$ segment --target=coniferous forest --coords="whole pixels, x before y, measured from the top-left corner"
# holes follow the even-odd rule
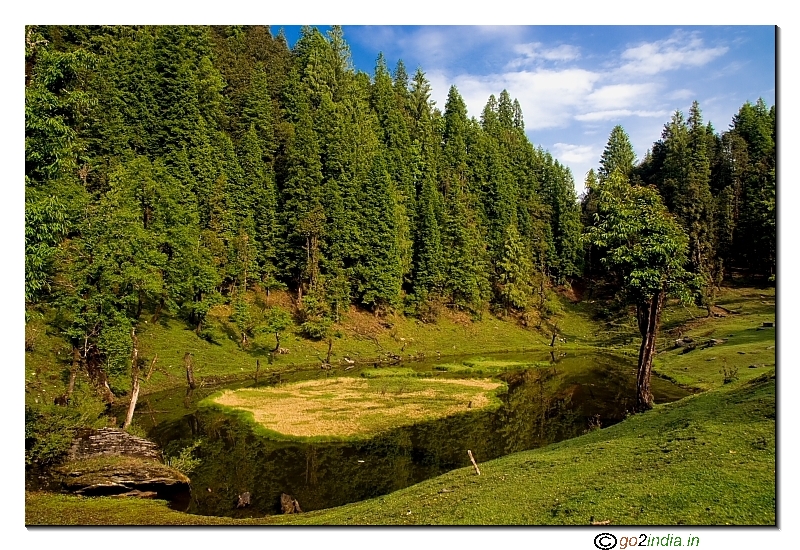
[[[325,33],[307,26],[291,49],[283,35],[263,26],[31,26],[25,33],[25,322],[43,319],[71,350],[71,381],[62,405],[68,402],[78,372],[86,373],[101,399],[111,403],[118,392],[108,377],[129,377],[138,328],[169,316],[211,342],[217,337],[207,315],[215,306],[226,305],[242,349],[260,335],[277,336],[294,320],[308,340],[326,341],[351,307],[380,317],[391,313],[434,323],[441,310],[458,311],[477,319],[490,314],[524,324],[548,314],[555,290],[579,284],[593,296],[635,309],[643,340],[640,361],[648,359],[647,335],[658,328],[657,312],[671,295],[712,311],[721,282],[735,271],[773,282],[776,274],[776,109],[760,100],[743,104],[727,128],[712,128],[696,101],[688,113],[674,112],[644,158],[637,160],[624,127],[613,127],[596,171],[574,176],[587,188],[579,198],[571,170],[525,136],[524,107],[504,89],[489,97],[478,119],[470,116],[456,86],[450,87],[445,105],[434,105],[424,68],[411,68],[377,54],[372,74],[355,70],[340,26]],[[254,290],[289,294],[294,309],[257,308],[250,296]],[[652,405],[643,393],[642,410]]]

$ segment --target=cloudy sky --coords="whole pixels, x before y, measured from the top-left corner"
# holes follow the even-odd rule
[[[775,104],[775,30],[769,26],[343,26],[356,68],[372,74],[378,52],[383,52],[391,70],[401,58],[411,75],[420,66],[431,82],[437,106],[443,109],[450,84],[455,84],[467,103],[470,115],[478,117],[490,94],[498,95],[504,89],[521,102],[528,138],[571,168],[578,192],[582,192],[585,173],[597,164],[611,129],[620,123],[630,135],[637,156],[641,158],[652,145],[675,109],[686,113],[694,100],[698,100],[706,122],[710,120],[717,131],[725,130],[744,101],[755,102],[760,96],[770,105]],[[299,35],[300,27],[283,27],[291,46]]]

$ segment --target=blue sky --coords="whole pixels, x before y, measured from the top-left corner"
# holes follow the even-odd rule
[[[773,26],[343,26],[355,67],[372,75],[378,52],[383,52],[392,71],[398,59],[402,59],[411,75],[419,65],[431,82],[437,106],[443,109],[450,84],[455,84],[466,101],[470,115],[478,117],[490,94],[498,95],[504,88],[521,102],[529,140],[551,152],[557,159],[571,168],[578,192],[582,191],[585,174],[592,166],[596,168],[611,129],[619,123],[628,131],[638,159],[659,139],[662,128],[676,109],[686,113],[694,100],[698,100],[706,122],[710,121],[718,132],[728,128],[732,117],[745,101],[755,102],[760,96],[770,105],[775,104],[775,35]],[[301,29],[296,25],[283,27],[290,45],[294,45]]]

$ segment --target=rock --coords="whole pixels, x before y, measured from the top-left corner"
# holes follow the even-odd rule
[[[702,347],[707,348],[723,344],[728,341],[726,340],[728,339],[710,339],[705,343],[706,344]]]
[[[251,496],[249,492],[244,492],[238,496],[238,502],[236,508],[242,508],[251,505]]]
[[[763,322],[762,325],[762,327],[770,328],[775,326],[775,323],[773,322]]]
[[[73,441],[72,445],[68,453],[68,460],[80,460],[85,458],[105,455],[112,456],[127,456],[153,459],[158,461],[162,460],[162,453],[156,444],[146,439],[132,435],[122,430],[111,428],[103,428],[96,430],[82,430]]]
[[[152,498],[148,493],[155,493],[157,498],[169,500],[189,491],[189,478],[176,470],[154,460],[125,456],[99,456],[68,462],[55,470],[61,475],[61,483],[64,490],[85,496],[124,495]]]
[[[114,428],[102,428],[97,430],[82,430],[75,438],[64,463],[53,470],[52,474],[62,490],[88,496],[111,495],[172,500],[179,499],[189,502],[190,479],[180,472],[162,463],[162,453],[156,444],[148,440]]]
[[[282,492],[280,499],[281,509],[284,514],[301,513],[302,511],[299,504],[297,500],[292,498],[292,496]]]

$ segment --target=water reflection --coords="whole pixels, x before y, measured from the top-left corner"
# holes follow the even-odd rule
[[[225,414],[205,409],[158,423],[150,433],[171,455],[199,438],[203,441],[193,453],[201,461],[192,474],[192,499],[187,511],[194,513],[241,517],[279,513],[281,493],[291,494],[305,511],[336,506],[388,493],[456,468],[470,465],[466,450],[470,448],[479,462],[577,436],[598,425],[605,427],[621,420],[634,405],[635,377],[633,366],[629,361],[613,356],[594,355],[579,357],[552,357],[551,361],[538,362],[536,367],[512,370],[495,376],[507,382],[508,390],[502,397],[503,405],[496,411],[476,411],[385,432],[366,441],[343,443],[311,443],[276,441],[253,434],[247,425]],[[653,379],[653,391],[658,403],[685,397],[685,391],[663,380]],[[237,509],[238,495],[250,492],[251,505]],[[433,369],[434,365],[419,365],[416,370]]]

